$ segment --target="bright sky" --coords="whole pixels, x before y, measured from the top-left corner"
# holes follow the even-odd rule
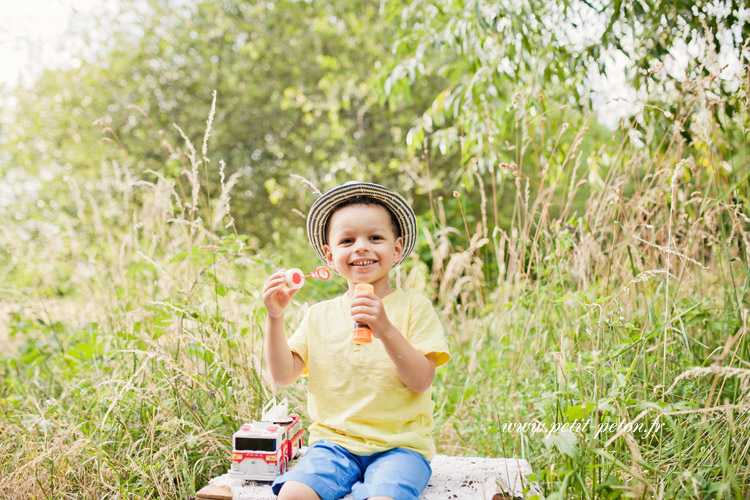
[[[0,3],[0,67],[0,84],[15,85],[20,79],[27,84],[43,67],[71,65],[73,57],[70,51],[65,49],[63,42],[63,35],[81,16],[75,16],[76,13],[88,14],[101,7],[102,2],[95,0],[5,0]]]
[[[71,66],[74,62],[74,54],[81,46],[64,45],[64,36],[67,31],[96,8],[101,8],[102,2],[95,0],[0,0],[0,119],[6,119],[3,112],[12,107],[13,99],[7,95],[7,90],[21,82],[28,85],[39,72],[46,67]],[[26,196],[37,191],[39,186],[39,180],[22,174],[18,169],[10,169],[4,178],[0,178],[0,209],[21,196]]]

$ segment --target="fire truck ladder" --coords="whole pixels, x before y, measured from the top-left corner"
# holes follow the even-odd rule
[[[268,422],[278,422],[288,420],[288,401],[286,397],[278,403],[274,396],[263,408],[261,421]]]

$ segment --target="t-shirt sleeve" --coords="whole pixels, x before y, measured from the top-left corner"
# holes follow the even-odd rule
[[[416,349],[424,355],[435,354],[436,366],[441,366],[451,358],[446,341],[443,328],[438,316],[431,303],[427,298],[421,295],[415,295],[410,309],[408,342]]]
[[[292,335],[287,341],[289,347],[292,352],[297,353],[304,362],[307,367],[308,363],[308,332],[310,309],[308,309],[298,327]],[[303,375],[307,375],[307,368],[306,368]]]

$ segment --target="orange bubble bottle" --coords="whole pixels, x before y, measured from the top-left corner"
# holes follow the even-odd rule
[[[353,331],[352,341],[357,344],[368,344],[372,342],[372,331],[366,323],[360,323],[355,321]],[[355,285],[355,293],[363,291],[370,292],[374,292],[374,289],[373,285],[366,283],[359,283]]]

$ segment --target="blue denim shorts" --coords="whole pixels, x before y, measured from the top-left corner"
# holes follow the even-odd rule
[[[420,494],[427,485],[432,472],[429,462],[420,454],[414,451],[400,448],[365,456],[357,455],[336,444],[326,440],[320,440],[310,447],[294,467],[274,481],[272,485],[273,492],[277,495],[286,481],[294,481],[303,483],[310,487],[324,500],[336,500],[351,492],[354,500],[364,500],[373,496],[383,496],[401,500],[418,500]]]

